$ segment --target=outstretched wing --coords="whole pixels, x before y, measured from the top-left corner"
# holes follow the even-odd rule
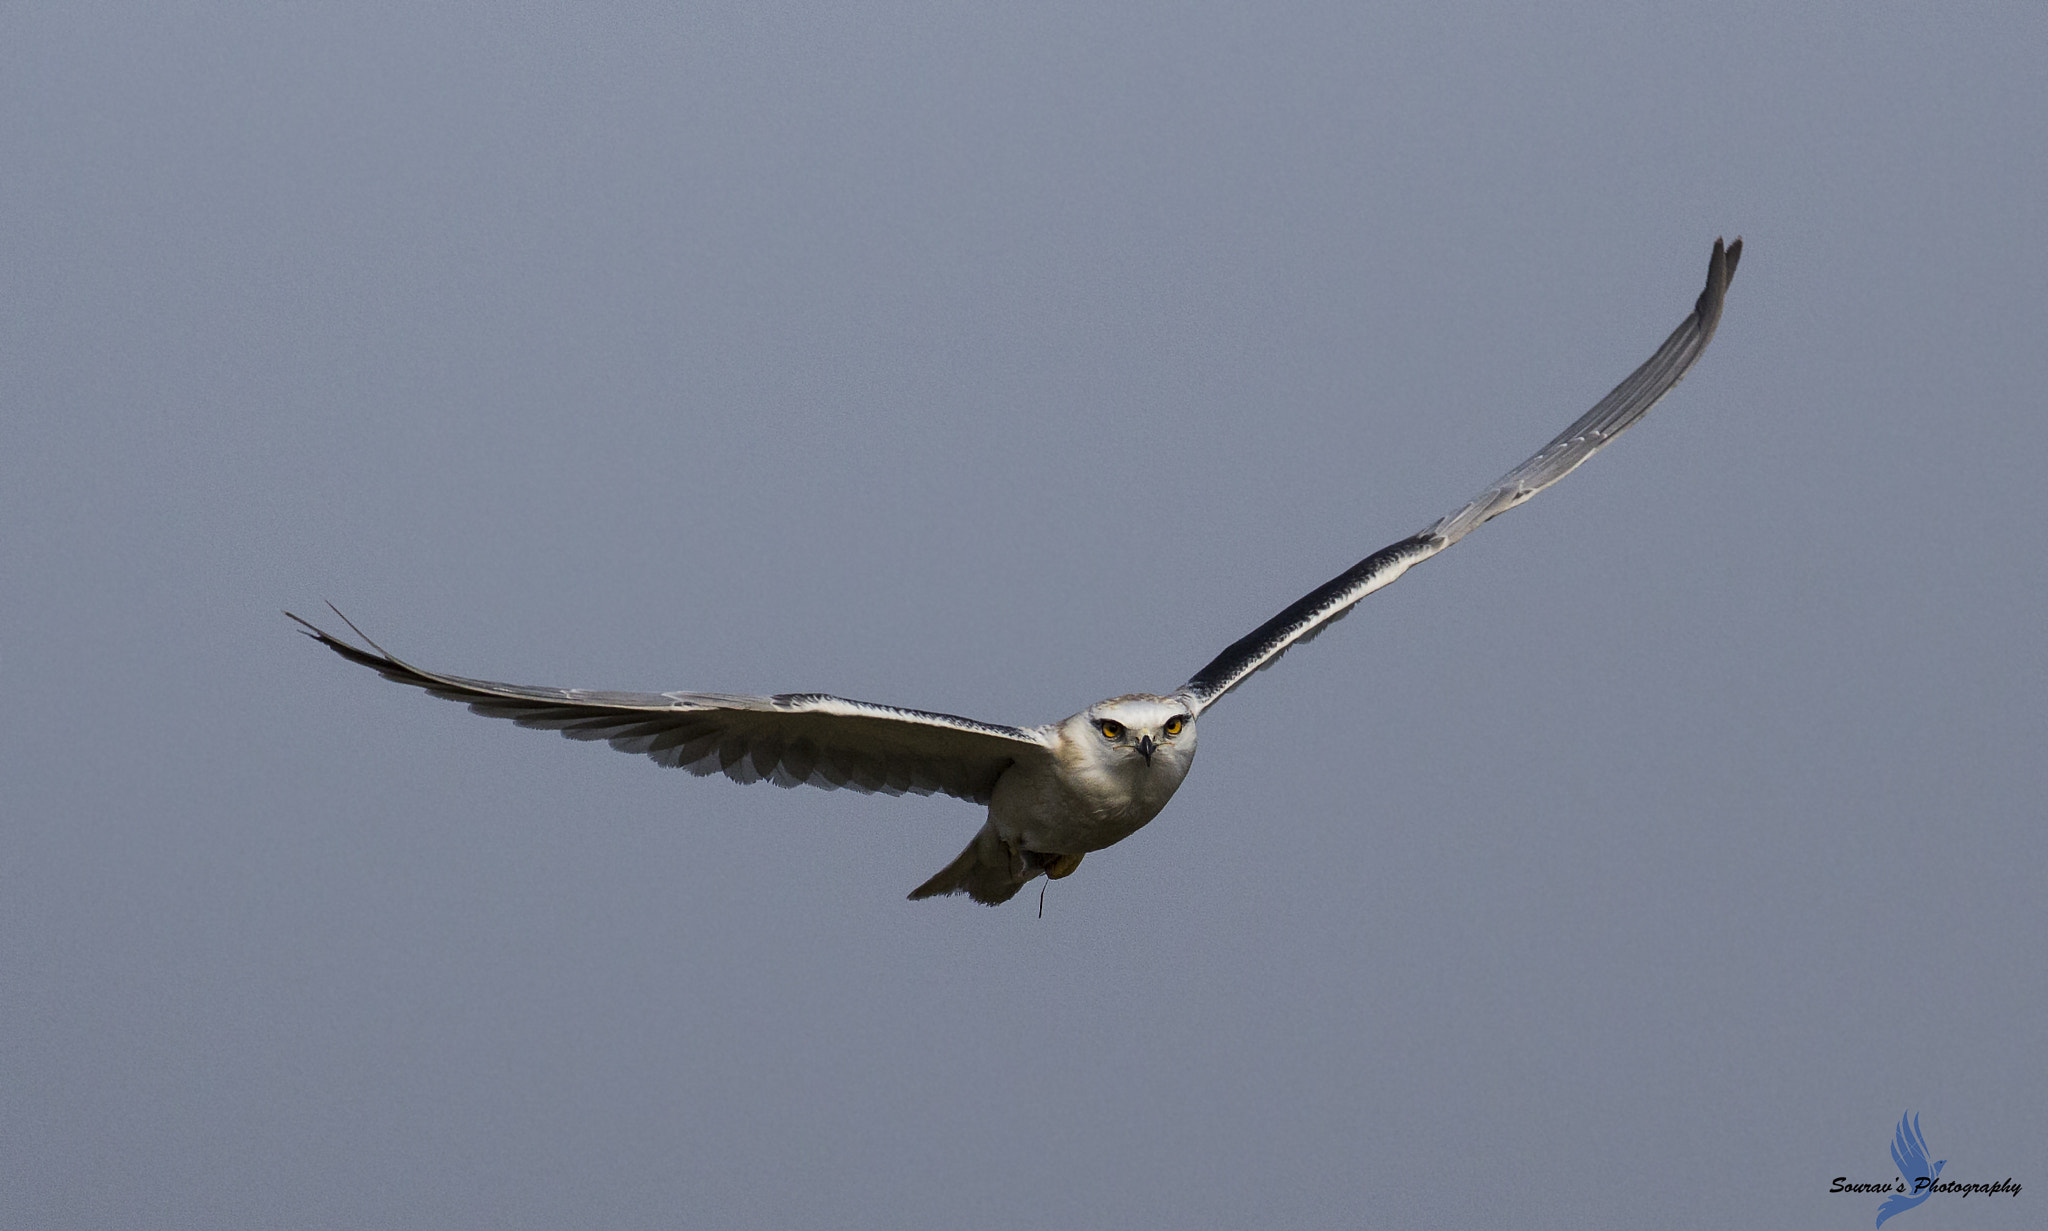
[[[1491,518],[1523,502],[1573,470],[1636,421],[1677,384],[1707,346],[1719,322],[1727,288],[1743,250],[1740,238],[1725,246],[1716,239],[1706,284],[1693,310],[1653,356],[1567,429],[1460,509],[1417,534],[1385,547],[1309,594],[1225,650],[1178,690],[1199,714],[1255,672],[1273,664],[1288,648],[1311,639],[1368,595],[1398,578],[1410,567],[1444,550]]]
[[[1000,775],[1013,763],[1051,755],[1041,732],[816,694],[757,697],[681,692],[650,694],[520,686],[440,674],[417,668],[383,651],[349,623],[371,648],[360,649],[287,612],[310,636],[348,660],[437,697],[466,703],[474,712],[534,728],[558,730],[572,739],[608,741],[614,748],[704,776],[719,772],[741,784],[766,780],[787,788],[803,784],[897,795],[941,793],[986,804]]]
[[[1891,1154],[1900,1175],[1908,1181],[1929,1176],[1927,1150],[1917,1123],[1917,1117],[1908,1113],[1899,1122],[1891,1149]]]

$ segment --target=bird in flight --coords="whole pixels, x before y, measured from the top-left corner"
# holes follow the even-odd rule
[[[1742,249],[1740,240],[1714,244],[1705,288],[1688,316],[1649,359],[1562,433],[1463,506],[1425,529],[1375,552],[1238,640],[1170,694],[1122,694],[1096,703],[1060,722],[1023,728],[812,693],[760,697],[697,692],[631,693],[512,685],[431,672],[393,657],[351,624],[368,649],[348,643],[288,612],[307,634],[346,659],[434,696],[465,703],[477,713],[612,746],[697,775],[892,794],[945,794],[988,807],[986,822],[957,858],[907,895],[913,900],[963,893],[989,906],[1005,902],[1036,877],[1063,878],[1076,870],[1086,853],[1117,844],[1157,816],[1187,777],[1196,749],[1197,724],[1208,708],[1291,648],[1316,636],[1365,597],[1568,474],[1636,421],[1677,384],[1711,341]]]
[[[1889,1218],[1924,1203],[1931,1194],[1928,1189],[1939,1177],[1946,1160],[1936,1161],[1929,1167],[1928,1150],[1919,1128],[1917,1117],[1909,1112],[1903,1115],[1896,1129],[1891,1153],[1903,1185],[1910,1186],[1909,1190],[1897,1192],[1883,1201],[1874,1224],[1880,1229]]]

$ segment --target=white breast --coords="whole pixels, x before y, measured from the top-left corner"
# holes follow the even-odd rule
[[[1063,731],[1053,759],[1036,767],[1015,766],[999,781],[991,801],[990,818],[1000,836],[1024,849],[1048,853],[1075,854],[1101,849],[1122,840],[1157,816],[1184,780],[1192,762],[1192,746],[1161,745],[1150,760],[1111,749],[1096,739],[1092,730]]]

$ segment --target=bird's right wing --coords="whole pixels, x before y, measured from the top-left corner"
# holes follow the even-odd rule
[[[1909,1180],[1929,1175],[1928,1152],[1917,1124],[1917,1116],[1903,1116],[1896,1130],[1891,1155],[1898,1169],[1898,1174]]]
[[[437,697],[466,703],[475,713],[508,719],[527,727],[558,730],[572,739],[607,741],[615,748],[702,776],[718,773],[742,783],[766,780],[787,788],[803,785],[892,794],[945,794],[980,803],[988,802],[998,776],[1013,763],[1051,755],[1043,732],[817,694],[791,694],[763,697],[681,692],[642,694],[513,685],[428,672],[398,659],[365,638],[367,651],[335,637],[288,612],[316,640],[348,660]]]
[[[1304,597],[1222,652],[1177,691],[1199,714],[1256,672],[1273,664],[1289,648],[1312,639],[1366,596],[1399,578],[1409,568],[1451,546],[1480,525],[1561,479],[1635,422],[1676,385],[1707,346],[1719,322],[1728,286],[1743,249],[1740,237],[1730,245],[1715,241],[1706,284],[1691,315],[1678,326],[1654,355],[1563,432],[1460,509],[1417,534],[1385,547]]]

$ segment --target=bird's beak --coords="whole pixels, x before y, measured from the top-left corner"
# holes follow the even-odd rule
[[[1136,747],[1148,764],[1157,746],[1156,742],[1150,735],[1142,736]]]

